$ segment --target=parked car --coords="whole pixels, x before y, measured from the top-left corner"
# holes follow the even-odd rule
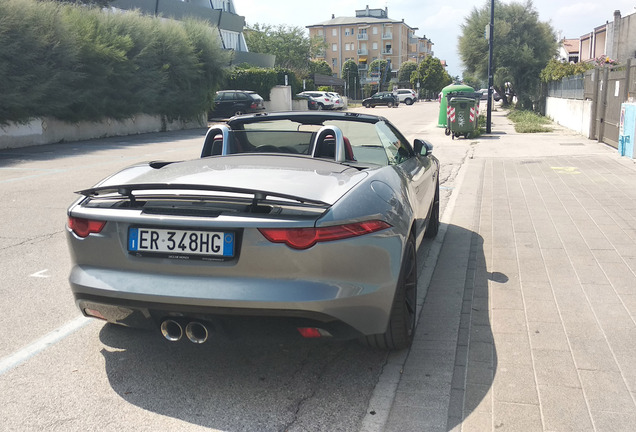
[[[300,99],[303,99],[307,101],[307,109],[310,110],[318,110],[321,108],[320,107],[317,101],[312,97],[308,95],[304,94],[297,94],[296,97]]]
[[[154,329],[170,341],[185,339],[202,344],[212,332],[228,329],[235,332],[257,321],[259,329],[268,320],[307,338],[357,338],[379,349],[400,349],[411,345],[416,323],[417,276],[416,253],[422,240],[437,235],[439,224],[439,164],[429,143],[418,138],[411,143],[387,119],[376,116],[321,111],[238,116],[209,129],[202,147],[201,158],[186,161],[141,163],[123,170],[78,193],[80,197],[69,207],[66,233],[71,254],[72,266],[69,279],[75,302],[84,315],[117,324]]]
[[[481,95],[480,99],[483,100],[487,100],[488,98],[488,89],[481,89],[477,92],[481,93]],[[493,89],[493,99],[496,101],[502,100],[499,94]]]
[[[257,93],[252,91],[234,90],[223,90],[217,92],[215,96],[213,109],[208,114],[209,119],[228,117],[249,113],[263,112],[265,109],[263,98]]]
[[[367,108],[373,108],[379,105],[384,105],[388,107],[397,107],[399,104],[399,100],[396,95],[391,92],[378,92],[372,96],[363,100],[362,105]]]
[[[339,110],[343,109],[345,108],[344,103],[344,99],[337,93],[331,92],[327,92],[327,94],[331,97],[334,102],[334,109]]]
[[[398,89],[393,91],[397,96],[401,104],[402,103],[403,103],[407,105],[411,105],[418,100],[417,94],[414,90],[410,89]]]
[[[310,96],[315,99],[319,106],[318,110],[327,109],[334,109],[335,103],[333,99],[327,92],[319,91],[305,91],[298,94],[301,95],[306,95]]]

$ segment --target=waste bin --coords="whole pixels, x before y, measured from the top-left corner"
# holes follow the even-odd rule
[[[452,84],[443,88],[439,96],[440,107],[439,112],[438,127],[447,127],[447,94],[451,92],[458,92],[458,91],[470,93],[471,92],[475,92],[475,89],[469,86],[461,84]]]
[[[461,136],[468,138],[475,135],[478,125],[480,94],[475,92],[449,92],[447,95],[447,124],[445,133],[453,138]]]

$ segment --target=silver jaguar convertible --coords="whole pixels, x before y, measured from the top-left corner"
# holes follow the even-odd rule
[[[428,142],[417,139],[411,144],[386,118],[352,113],[301,112],[237,116],[208,130],[199,159],[175,162],[157,161],[131,166],[78,193],[80,197],[68,208],[68,241],[72,257],[70,283],[77,305],[84,315],[127,326],[154,328],[172,342],[183,338],[199,344],[238,323],[272,321],[307,338],[359,338],[368,345],[383,349],[401,349],[411,345],[416,321],[417,274],[416,251],[423,238],[436,236],[439,224],[439,165]]]

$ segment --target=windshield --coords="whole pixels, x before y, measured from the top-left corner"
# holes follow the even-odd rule
[[[312,145],[319,129],[323,126],[336,126],[341,130],[347,144],[351,146],[353,155],[351,159],[361,164],[386,166],[399,163],[413,154],[412,150],[406,139],[390,125],[381,120],[375,123],[346,120],[332,119],[326,120],[320,124],[306,124],[288,119],[262,121],[244,124],[242,131],[233,130],[231,134],[235,137],[232,141],[231,153],[271,152],[309,155],[312,151]]]

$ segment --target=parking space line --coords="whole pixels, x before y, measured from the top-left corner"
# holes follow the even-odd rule
[[[4,358],[0,359],[0,376],[14,368],[30,358],[34,356],[68,336],[91,322],[95,321],[83,316],[79,316],[72,320],[18,351]]]

